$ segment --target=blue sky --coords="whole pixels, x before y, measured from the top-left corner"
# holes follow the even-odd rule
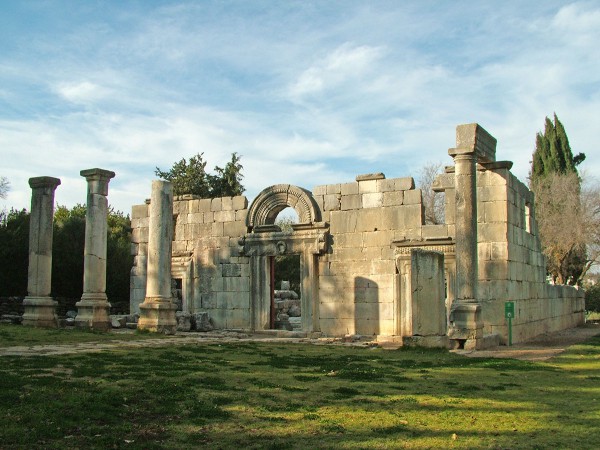
[[[81,169],[99,167],[117,172],[109,187],[109,202],[124,213],[149,196],[155,166],[166,170],[176,161],[203,151],[209,167],[226,163],[232,152],[241,153],[249,201],[266,186],[289,182],[309,189],[316,185],[352,181],[357,174],[383,171],[388,178],[416,175],[427,161],[451,164],[446,150],[454,145],[456,124],[478,122],[498,139],[497,159],[514,161],[513,172],[525,181],[537,131],[543,129],[544,117],[556,112],[567,130],[574,153],[585,152],[588,158],[580,167],[592,174],[600,172],[600,158],[596,145],[600,114],[600,3],[593,1],[313,1],[5,1],[0,3],[0,176],[8,177],[12,189],[0,207],[30,207],[29,177],[47,175],[61,178],[55,201],[66,206],[85,202],[85,180],[78,175]]]

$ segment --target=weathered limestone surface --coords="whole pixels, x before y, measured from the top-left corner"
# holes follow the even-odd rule
[[[23,325],[42,327],[58,327],[58,322],[55,309],[57,304],[50,296],[51,286],[54,200],[54,193],[57,187],[61,183],[59,179],[51,177],[37,177],[28,179],[32,191],[29,240],[28,295],[23,302],[24,309]]]
[[[168,334],[174,334],[177,328],[176,307],[173,302],[171,288],[171,269],[173,226],[173,188],[170,182],[155,179],[152,184],[148,241],[147,271],[146,284],[146,296],[144,302],[139,306],[140,316],[138,323],[138,329],[146,330]]]
[[[101,330],[108,330],[112,325],[109,317],[110,307],[106,293],[106,254],[107,248],[108,184],[115,175],[112,171],[95,168],[81,171],[80,175],[87,179],[87,203],[85,237],[83,290],[81,301],[77,303],[78,312],[75,322],[76,326]]]
[[[423,314],[417,314],[415,329],[433,324],[442,325],[440,317],[446,317],[447,334],[409,335],[414,345],[445,345],[446,338],[471,348],[507,339],[504,302],[515,301],[517,317],[513,319],[513,342],[520,342],[545,332],[567,328],[583,321],[583,299],[577,289],[547,285],[536,223],[534,198],[528,188],[511,174],[511,162],[495,161],[496,140],[476,123],[457,127],[456,148],[449,151],[455,163],[437,178],[433,188],[445,194],[445,224],[425,225],[422,196],[411,177],[386,179],[383,173],[360,175],[353,181],[317,186],[311,191],[287,184],[271,186],[260,193],[250,206],[245,196],[208,199],[182,195],[174,200],[171,212],[174,228],[170,261],[171,275],[181,288],[183,312],[208,315],[214,328],[261,330],[272,327],[270,270],[272,258],[278,255],[300,254],[301,288],[299,293],[301,317],[295,319],[303,332],[315,335],[376,335],[384,340],[401,340],[407,316],[401,307],[419,296],[404,290],[412,281],[410,250],[419,249],[443,253],[443,272],[447,286],[443,312],[420,324]],[[131,312],[137,311],[149,294],[146,280],[152,276],[149,204],[132,207],[132,250],[135,262],[131,274]],[[300,220],[290,232],[283,232],[274,224],[278,214],[287,207],[294,208]],[[431,271],[414,269],[423,276]]]

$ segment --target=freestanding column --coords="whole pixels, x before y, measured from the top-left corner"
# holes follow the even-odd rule
[[[115,172],[95,168],[81,171],[80,175],[87,179],[87,203],[85,237],[84,264],[83,294],[80,302],[77,303],[78,313],[75,319],[75,324],[79,327],[87,327],[99,330],[106,330],[110,328],[109,310],[110,306],[106,294],[107,223],[108,207],[108,202],[107,198],[109,181],[115,176]]]
[[[170,182],[155,179],[152,184],[151,202],[149,212],[149,231],[147,265],[147,273],[146,296],[144,301],[140,306],[140,317],[138,323],[138,328],[167,334],[174,334],[176,330],[176,305],[172,302],[171,285],[171,265],[173,230],[173,188]]]
[[[495,160],[496,140],[477,124],[457,125],[456,134],[456,148],[449,149],[449,155],[453,157],[455,164],[455,210],[456,296],[451,311],[450,318],[451,326],[449,330],[449,338],[456,343],[462,342],[465,348],[480,348],[483,336],[483,324],[481,316],[481,306],[477,297],[478,274],[477,223],[476,166],[477,161],[488,162]]]
[[[32,194],[30,220],[29,247],[28,290],[28,295],[23,302],[24,308],[23,325],[42,327],[58,327],[58,322],[55,309],[57,304],[50,296],[51,288],[52,253],[53,231],[54,197],[55,190],[61,183],[60,179],[49,177],[36,177],[29,179],[29,184],[32,189]]]

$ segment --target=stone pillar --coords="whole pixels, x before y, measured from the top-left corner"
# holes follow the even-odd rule
[[[455,201],[456,296],[450,315],[451,326],[449,332],[449,338],[458,346],[462,344],[466,348],[480,348],[483,336],[483,324],[481,316],[481,306],[477,297],[478,274],[477,227],[476,162],[490,162],[495,160],[496,140],[477,124],[457,125],[456,134],[456,148],[449,149],[449,155],[453,157],[455,165]]]
[[[36,177],[29,179],[29,184],[32,189],[29,241],[28,294],[23,301],[24,310],[23,325],[42,327],[58,327],[56,312],[57,303],[50,297],[51,286],[53,228],[54,200],[54,192],[61,183],[60,179],[49,177]]]
[[[108,186],[109,182],[116,174],[111,171],[96,168],[81,171],[80,175],[87,179],[87,203],[85,237],[84,262],[83,293],[81,301],[77,303],[78,313],[75,319],[75,326],[107,331],[110,327],[109,311],[110,307],[106,294],[106,260],[107,244]]]
[[[177,324],[175,312],[177,308],[172,299],[171,288],[171,266],[173,231],[173,191],[171,182],[155,180],[152,185],[151,201],[150,205],[147,268],[146,296],[144,301],[140,306],[140,316],[137,328],[167,334],[175,334]]]

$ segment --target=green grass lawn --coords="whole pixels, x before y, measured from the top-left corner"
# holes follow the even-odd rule
[[[126,341],[134,340],[170,338],[171,337],[160,334],[133,331],[115,332],[99,332],[76,328],[48,329],[29,327],[17,325],[12,325],[0,324],[0,347],[20,346],[22,345],[31,346],[49,344],[58,345],[89,342]]]
[[[600,341],[597,337],[544,364],[513,360],[469,358],[437,350],[389,350],[355,347],[257,343],[199,344],[175,345],[159,348],[119,349],[98,353],[61,356],[0,357],[0,448],[274,448],[358,448],[597,448],[600,440]]]

